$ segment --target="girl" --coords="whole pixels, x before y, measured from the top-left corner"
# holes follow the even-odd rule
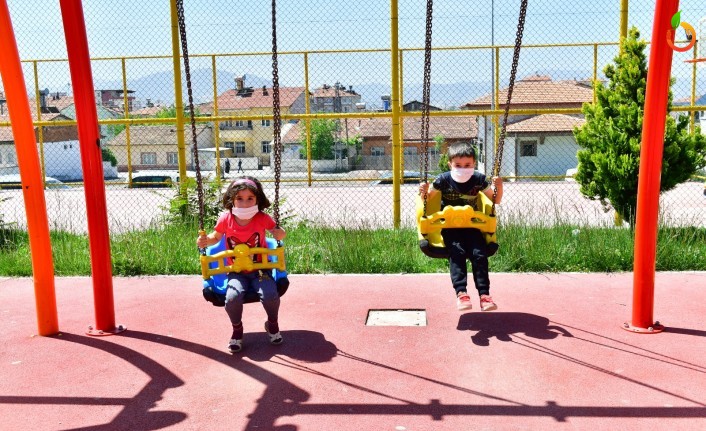
[[[260,182],[254,177],[244,176],[235,180],[230,184],[223,197],[223,205],[226,211],[221,214],[215,226],[214,231],[207,235],[199,236],[196,243],[200,249],[218,243],[225,234],[227,249],[232,249],[238,244],[246,244],[250,247],[266,247],[265,231],[269,231],[275,240],[283,240],[287,233],[275,223],[273,219],[262,211],[271,205],[264,193]],[[269,272],[256,270],[249,272],[229,273],[225,308],[234,329],[227,349],[232,353],[240,352],[243,346],[242,342],[243,334],[242,315],[244,294],[249,290],[257,291],[267,315],[265,329],[271,344],[280,345],[283,340],[278,327],[278,313],[280,301],[276,285]]]

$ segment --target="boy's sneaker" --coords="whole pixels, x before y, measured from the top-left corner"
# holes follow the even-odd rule
[[[492,297],[489,295],[481,295],[480,298],[480,306],[482,311],[492,311],[497,309],[498,307],[493,301]]]
[[[457,309],[460,311],[468,310],[472,309],[472,304],[470,296],[467,293],[463,292],[457,295]]]

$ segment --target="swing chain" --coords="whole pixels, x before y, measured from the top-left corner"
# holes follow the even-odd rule
[[[421,128],[421,137],[422,153],[420,162],[423,168],[423,176],[422,181],[425,185],[428,181],[429,159],[428,151],[430,111],[430,91],[431,69],[431,56],[433,4],[433,0],[427,0],[426,17],[425,50],[424,65],[422,109]],[[427,193],[423,197],[423,215],[426,216],[427,208]]]
[[[183,4],[183,0],[175,0],[182,48],[182,53],[184,61],[184,65],[187,88],[189,112],[192,136],[192,143],[194,166],[196,176],[199,217],[199,230],[204,231],[204,200],[202,179],[198,154],[198,148],[194,108],[192,90],[188,51],[184,9]]]
[[[507,123],[512,96],[517,70],[519,59],[524,27],[527,5],[527,0],[522,0],[517,29],[509,85],[507,95],[507,100],[504,108],[504,112],[501,130],[496,151],[496,155],[493,170],[493,176],[496,177],[500,174],[500,170],[502,162],[502,158],[504,151],[503,149],[506,136]],[[493,192],[491,215],[495,215],[495,209],[497,194],[497,189],[494,185]]]
[[[276,0],[272,0],[272,65],[273,87],[272,91],[273,95],[273,145],[275,184],[275,193],[273,207],[273,213],[276,226],[279,226],[279,189],[281,174],[281,155],[282,151],[281,136],[280,102],[277,49],[276,18]]]

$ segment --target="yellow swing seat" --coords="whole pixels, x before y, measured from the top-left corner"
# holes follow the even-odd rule
[[[447,258],[448,254],[441,233],[441,229],[456,228],[475,228],[481,231],[484,235],[487,244],[497,243],[496,229],[497,223],[496,215],[492,214],[492,201],[481,191],[471,205],[459,206],[448,206],[441,210],[441,193],[435,193],[433,197],[427,199],[426,208],[426,214],[424,214],[424,199],[419,195],[416,200],[416,209],[419,245],[421,249],[427,256],[435,258]]]
[[[249,247],[245,244],[238,244],[232,249],[219,252],[212,255],[201,255],[200,259],[203,279],[206,280],[214,275],[232,272],[251,271],[265,269],[276,269],[281,271],[285,271],[284,247],[280,246],[273,249],[262,247]],[[260,262],[254,262],[254,257],[260,255]],[[227,265],[227,258],[230,258],[231,264]]]

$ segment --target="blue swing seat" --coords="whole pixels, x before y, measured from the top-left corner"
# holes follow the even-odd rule
[[[207,279],[203,280],[203,295],[206,300],[216,306],[224,306],[228,280],[228,275],[224,273],[213,275]],[[276,282],[278,293],[280,297],[285,294],[289,286],[289,282],[286,271],[276,269],[272,269],[272,278]],[[210,256],[226,250],[225,239],[225,234],[218,243],[206,248],[206,254]],[[255,292],[250,291],[245,294],[244,303],[259,302],[259,295]],[[267,248],[274,249],[278,246],[277,241],[271,238],[267,238]],[[211,262],[208,267],[215,268],[218,266],[217,262]],[[276,262],[277,257],[271,256],[270,258],[272,262]],[[224,266],[228,263],[224,260]]]

